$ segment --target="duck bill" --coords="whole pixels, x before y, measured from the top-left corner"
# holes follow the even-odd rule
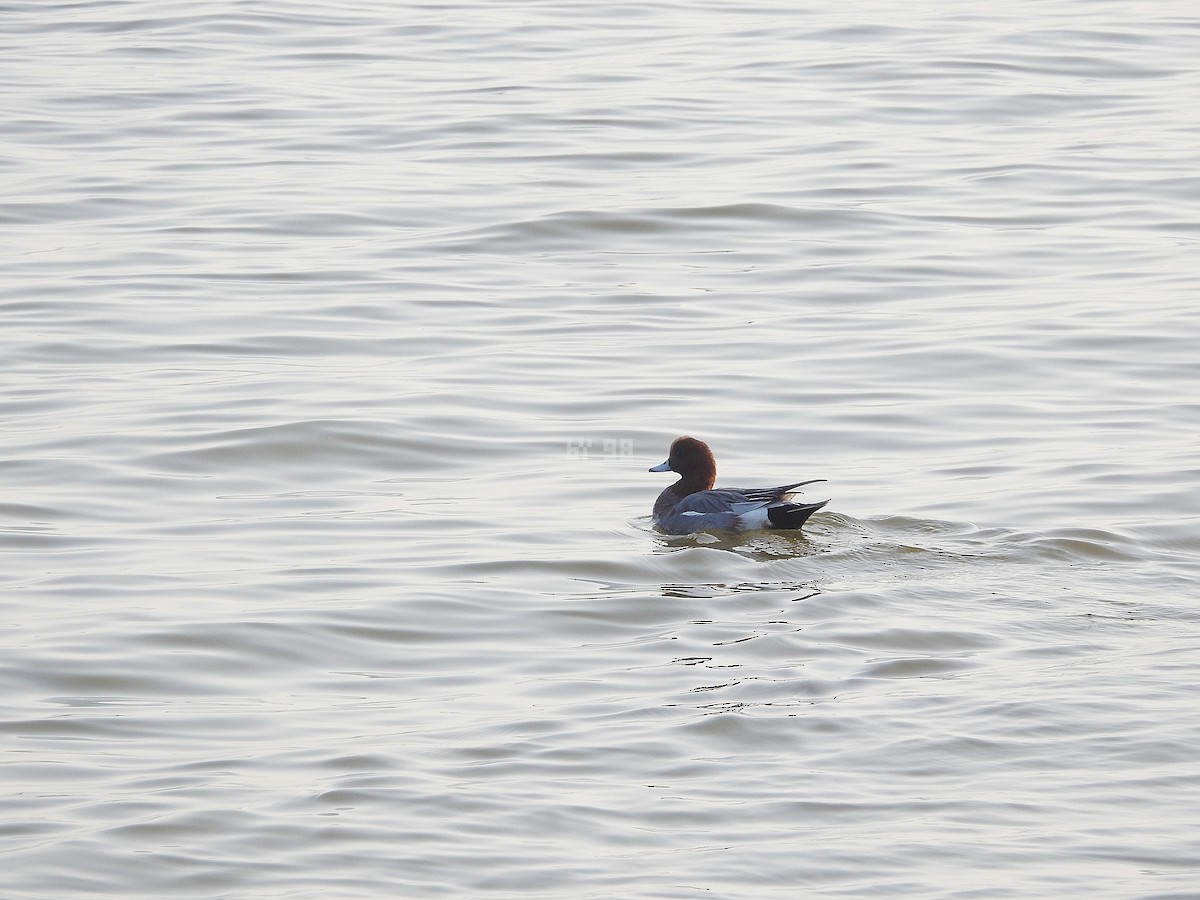
[[[647,471],[651,472],[664,472],[671,471],[670,463],[669,459],[660,464],[652,467]]]

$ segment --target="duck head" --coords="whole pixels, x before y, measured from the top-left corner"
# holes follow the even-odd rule
[[[694,491],[711,489],[715,479],[716,470],[714,457],[709,447],[704,442],[689,436],[681,436],[672,443],[668,459],[661,464],[650,468],[649,472],[658,472],[673,471],[680,474],[682,483],[689,489],[689,493]]]

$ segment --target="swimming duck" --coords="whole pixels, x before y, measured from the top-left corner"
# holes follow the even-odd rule
[[[737,532],[755,529],[800,529],[812,514],[826,504],[828,500],[808,504],[788,502],[795,488],[824,480],[816,479],[769,488],[738,489],[734,488],[713,489],[716,470],[713,454],[705,442],[688,436],[681,436],[672,443],[667,461],[650,468],[650,472],[673,471],[681,475],[679,481],[662,491],[653,507],[653,520],[658,527],[671,534],[688,534],[704,530],[721,530]]]

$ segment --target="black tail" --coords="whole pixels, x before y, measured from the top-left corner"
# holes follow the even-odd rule
[[[828,500],[816,503],[804,504],[789,503],[768,508],[767,515],[773,527],[783,529],[800,529],[812,514],[827,504]]]

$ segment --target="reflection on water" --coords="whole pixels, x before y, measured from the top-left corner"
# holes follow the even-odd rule
[[[664,597],[685,597],[708,599],[718,596],[747,592],[803,592],[807,590],[812,592],[793,598],[794,601],[803,600],[820,593],[811,589],[811,585],[805,585],[797,583],[741,583],[737,584],[665,584],[660,587]]]

